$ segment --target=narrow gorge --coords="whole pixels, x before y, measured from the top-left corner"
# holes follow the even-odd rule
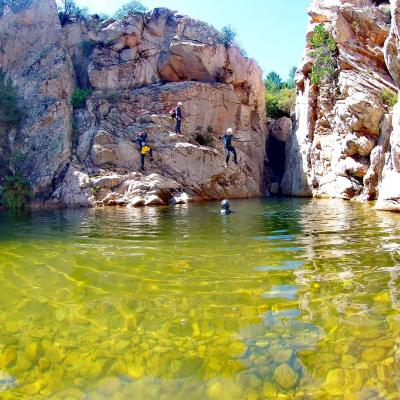
[[[400,83],[399,42],[399,2],[364,0],[313,0],[309,9],[310,21],[305,52],[296,75],[296,109],[291,119],[267,120],[262,70],[254,61],[244,56],[238,47],[222,42],[218,31],[204,23],[163,8],[158,8],[146,14],[137,13],[119,20],[94,17],[81,21],[71,21],[61,26],[54,0],[19,0],[3,6],[0,21],[0,66],[12,81],[21,99],[24,115],[18,128],[9,129],[1,138],[0,166],[2,178],[19,171],[32,188],[31,205],[38,207],[87,207],[107,205],[134,206],[172,204],[224,198],[244,198],[279,194],[304,197],[329,197],[362,201],[377,200],[377,209],[396,211],[400,210],[400,106],[393,103]],[[322,26],[337,45],[331,56],[335,71],[325,76],[317,83],[310,78],[316,62],[311,42],[317,26]],[[223,145],[219,138],[229,126],[241,140],[237,144],[240,165],[225,168]],[[146,132],[154,150],[154,160],[144,174],[138,172],[140,155],[135,140],[139,132]],[[184,119],[182,135],[174,133],[174,122],[167,112],[179,101],[183,102]],[[84,99],[72,108],[71,100],[77,89]]]

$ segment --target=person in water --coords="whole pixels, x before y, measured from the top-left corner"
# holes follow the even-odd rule
[[[220,140],[224,140],[224,147],[226,155],[226,158],[225,167],[227,167],[230,159],[230,153],[232,153],[234,158],[234,162],[237,166],[238,164],[236,149],[233,147],[232,142],[234,140],[239,140],[239,138],[234,137],[232,128],[228,128],[225,135],[219,137]]]
[[[136,141],[139,145],[139,149],[141,161],[140,170],[143,171],[145,170],[144,164],[146,155],[148,152],[150,156],[150,160],[154,159],[153,158],[153,151],[151,147],[147,145],[147,132],[143,132],[138,135]]]
[[[221,215],[227,215],[232,213],[232,211],[230,209],[230,204],[229,200],[225,199],[221,202],[221,209],[220,211]]]
[[[175,133],[181,134],[182,113],[182,102],[178,102],[175,111],[176,124],[175,129]]]

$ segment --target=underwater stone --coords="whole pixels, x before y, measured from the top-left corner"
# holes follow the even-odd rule
[[[0,368],[7,368],[9,367],[16,362],[17,358],[17,353],[15,349],[11,347],[7,347],[3,352],[1,356],[0,357]]]
[[[362,359],[369,362],[376,361],[383,359],[386,353],[384,348],[378,347],[372,347],[364,350],[362,354]]]
[[[43,357],[41,358],[40,358],[38,363],[39,365],[39,369],[43,371],[48,369],[50,365],[50,361],[48,360],[44,357]]]
[[[265,382],[263,385],[263,392],[266,399],[273,399],[276,397],[277,393],[277,389],[275,385],[270,382]]]
[[[39,354],[39,346],[37,342],[33,342],[26,346],[25,350],[25,354],[27,358],[31,361],[35,361]]]
[[[345,379],[345,375],[344,370],[340,369],[335,369],[328,372],[326,379],[324,384],[325,388],[329,394],[335,396],[339,396],[343,394],[344,385]]]
[[[285,363],[280,365],[275,369],[273,376],[274,380],[283,388],[287,390],[294,388],[298,380],[298,376],[297,373],[287,364]]]
[[[289,361],[292,356],[293,352],[291,349],[282,349],[284,350],[277,351],[273,356],[273,360],[278,363],[284,363],[288,361]]]

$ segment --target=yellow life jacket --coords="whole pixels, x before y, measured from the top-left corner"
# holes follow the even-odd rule
[[[150,147],[146,146],[143,146],[141,149],[141,154],[144,155],[148,152],[150,151]]]

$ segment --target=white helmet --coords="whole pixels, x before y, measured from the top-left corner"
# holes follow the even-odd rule
[[[178,102],[177,104],[178,106],[182,106],[182,102]]]
[[[222,200],[221,204],[221,208],[225,210],[229,210],[230,206],[230,204],[229,200],[225,199],[223,200]]]
[[[228,134],[232,134],[233,132],[232,128],[228,128],[227,131]]]

